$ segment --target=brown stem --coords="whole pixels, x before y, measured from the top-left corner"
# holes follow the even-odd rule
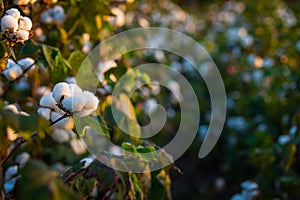
[[[65,114],[56,120],[52,122],[51,122],[50,126],[52,126],[56,123],[69,116],[68,114]]]
[[[18,150],[20,146],[26,142],[27,141],[21,138],[18,138],[16,144],[14,145],[16,145],[10,153],[1,161],[1,165],[2,165],[12,156],[14,152]]]

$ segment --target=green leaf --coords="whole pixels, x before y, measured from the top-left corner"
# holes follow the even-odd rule
[[[92,129],[98,134],[101,136],[106,136],[108,139],[110,136],[108,130],[108,128],[104,126],[101,122],[99,122],[97,117],[88,116],[86,117],[80,117],[74,116],[75,125],[76,133],[77,133],[79,137],[84,137],[85,133],[86,127],[90,127]]]
[[[22,55],[27,54],[31,54],[35,52],[36,52],[41,49],[42,45],[37,43],[30,39],[29,41],[28,39],[22,47],[20,51],[21,56]]]
[[[68,61],[74,72],[74,74],[76,74],[79,68],[82,64],[83,60],[85,59],[86,55],[80,51],[75,51],[71,53],[68,59]]]
[[[53,67],[55,59],[59,51],[57,48],[46,45],[42,45],[42,51],[45,58],[47,62],[50,67],[51,70],[54,66]]]

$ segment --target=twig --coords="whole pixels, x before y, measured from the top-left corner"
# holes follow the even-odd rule
[[[20,146],[26,142],[27,141],[21,138],[18,138],[18,140],[15,147],[13,149],[1,162],[1,166],[2,165],[12,156],[14,152],[18,150]]]
[[[51,122],[50,126],[52,126],[56,123],[69,116],[69,115],[65,113],[65,114],[56,120],[52,122]]]

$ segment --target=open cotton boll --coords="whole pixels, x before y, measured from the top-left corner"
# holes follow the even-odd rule
[[[21,176],[17,176],[19,177],[16,177],[10,180],[5,182],[4,185],[4,190],[6,193],[10,193],[15,187],[15,186],[17,179]]]
[[[20,30],[16,32],[17,38],[17,42],[23,42],[29,39],[29,32],[25,30]]]
[[[92,93],[88,91],[85,91],[80,94],[80,95],[85,97],[86,105],[85,103],[85,108],[88,109],[96,110],[98,106],[99,102],[98,98]]]
[[[70,145],[75,154],[79,155],[85,153],[86,151],[86,149],[83,142],[82,141],[75,138],[71,140]]]
[[[73,113],[79,112],[83,110],[86,104],[85,98],[82,96],[80,95],[82,94],[78,94],[70,97],[65,98],[62,102],[62,104],[63,108],[64,108],[69,111]]]
[[[64,21],[65,17],[65,13],[63,7],[59,5],[57,5],[53,7],[51,11],[51,14],[53,18],[56,23],[60,24]]]
[[[50,10],[47,10],[41,14],[40,17],[40,21],[45,24],[49,24],[53,22],[53,19],[51,15],[50,14]]]
[[[9,58],[7,62],[6,68],[7,67],[8,68],[12,66],[16,65],[16,64],[13,60]]]
[[[47,93],[49,94],[43,96],[40,100],[40,106],[53,109],[57,108],[56,104],[57,104],[54,98],[53,97],[52,91],[51,93]]]
[[[39,108],[37,111],[38,114],[44,118],[48,120],[50,119],[51,110],[47,108]]]
[[[64,118],[54,124],[53,125],[54,128],[58,128],[62,129],[69,130],[73,129],[74,125],[74,122],[72,118],[68,117],[67,117],[65,118]],[[52,123],[53,122],[54,122],[63,116],[62,114],[55,112],[51,112],[50,118]]]
[[[13,65],[2,72],[5,77],[9,80],[11,81],[14,80],[19,77],[23,74],[23,71],[20,66],[16,65]]]
[[[68,77],[65,79],[65,83],[66,82],[69,84],[76,84],[77,86],[77,82],[75,77]]]
[[[80,160],[79,162],[82,163],[83,161],[84,164],[82,168],[84,169],[89,167],[93,162],[95,160],[95,156],[92,155],[90,156]]]
[[[19,115],[26,116],[31,116],[29,114],[23,111],[21,111],[20,110]]]
[[[6,181],[10,180],[17,174],[18,170],[18,166],[16,165],[12,166],[10,166],[5,172],[5,179]]]
[[[21,168],[29,161],[30,157],[31,157],[29,153],[25,152],[23,152],[17,156],[15,161]]]
[[[82,90],[78,85],[74,84],[69,84],[69,88],[70,92],[71,95],[75,95],[81,93],[82,91]]]
[[[50,93],[51,91],[51,89],[49,87],[45,86],[41,86],[37,88],[37,93],[36,91],[37,96],[41,96],[40,97]]]
[[[52,95],[55,100],[55,101],[59,103],[62,99],[71,95],[70,93],[69,84],[68,84],[65,82],[59,82],[61,83],[57,83],[54,87],[52,93]]]
[[[66,130],[57,128],[55,129],[54,129],[52,134],[51,135],[52,139],[57,142],[60,143],[64,143],[68,141],[69,141],[70,137],[70,133],[68,132],[71,130]]]
[[[23,70],[25,70],[29,68],[30,66],[30,71],[34,70],[35,67],[34,64],[35,61],[31,58],[27,57],[27,58],[20,59],[18,62],[19,66],[20,65]]]
[[[27,31],[31,30],[32,26],[32,22],[30,18],[26,17],[20,17],[18,28],[20,30],[27,30]]]
[[[9,9],[4,13],[6,14],[10,16],[11,16],[17,20],[19,20],[19,19],[21,15],[19,11],[17,10],[19,9],[13,8]]]
[[[16,19],[13,17],[9,15],[6,15],[2,17],[1,22],[1,31],[3,32],[7,31],[14,32],[18,29],[18,23],[17,19]]]

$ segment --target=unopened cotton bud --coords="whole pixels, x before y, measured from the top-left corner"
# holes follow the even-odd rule
[[[65,82],[59,82],[61,83],[57,83],[54,87],[53,90],[52,95],[55,100],[55,101],[59,103],[63,98],[70,96],[70,93],[69,84],[68,84]]]
[[[23,42],[29,39],[29,32],[25,30],[20,30],[16,32],[17,36],[17,41],[19,42]]]
[[[38,114],[44,118],[48,120],[50,119],[51,110],[47,108],[39,108],[37,111]]]
[[[8,68],[2,72],[5,77],[9,80],[11,81],[14,80],[22,75],[23,72],[20,66],[16,65],[12,66]]]
[[[48,93],[48,94],[43,96],[40,100],[40,106],[53,109],[57,108],[56,104],[57,104],[54,98],[53,97],[52,93]]]
[[[12,104],[11,104],[4,106],[3,110],[7,110],[13,112],[14,114],[18,114],[19,112],[16,106]]]
[[[69,130],[73,129],[74,125],[74,122],[72,118],[68,117],[64,118],[60,120],[53,124],[53,127],[58,128]],[[52,123],[61,118],[63,115],[59,113],[55,112],[51,112],[50,118]]]
[[[34,70],[35,67],[34,64],[35,61],[31,58],[27,57],[27,58],[20,59],[18,62],[18,63],[24,71],[25,70],[27,70],[30,66],[30,71]]]
[[[1,22],[1,31],[3,32],[8,31],[15,32],[18,28],[18,23],[17,19],[16,19],[13,17],[9,15],[4,15],[6,16],[2,17]]]
[[[69,88],[70,92],[71,95],[75,95],[81,93],[82,91],[82,90],[78,85],[74,84],[69,84]]]
[[[9,9],[5,12],[5,13],[10,16],[11,16],[17,20],[19,20],[19,19],[21,15],[19,11],[17,10],[19,9],[13,8]]]
[[[21,30],[27,30],[27,31],[31,30],[32,26],[32,22],[30,18],[26,17],[21,17],[19,21],[19,24],[18,29]]]

